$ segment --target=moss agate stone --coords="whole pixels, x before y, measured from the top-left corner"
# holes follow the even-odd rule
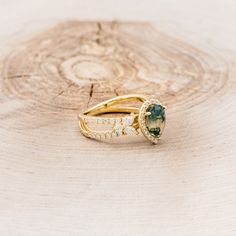
[[[159,104],[150,104],[146,111],[151,114],[147,115],[145,119],[147,128],[150,134],[155,137],[159,137],[161,134],[161,127],[160,129],[161,123],[165,122],[165,117],[166,119],[165,112],[165,108]]]

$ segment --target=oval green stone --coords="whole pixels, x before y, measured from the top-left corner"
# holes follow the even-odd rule
[[[149,114],[151,115],[147,115],[145,119],[147,128],[151,135],[155,137],[156,137],[160,136],[161,132],[160,124],[164,122],[165,120],[165,108],[158,104],[150,104],[146,111],[151,113]]]

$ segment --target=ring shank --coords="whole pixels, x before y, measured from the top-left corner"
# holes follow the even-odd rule
[[[125,107],[113,106],[115,105],[126,102],[142,102],[142,103],[146,101],[146,98],[140,95],[130,94],[132,95],[128,95],[120,96],[116,97],[103,102],[83,112],[83,115],[95,115],[107,113],[115,113],[119,112],[124,113],[138,113],[139,109],[140,108],[130,107]]]
[[[126,106],[121,103],[134,102],[139,102],[143,103],[147,100],[144,96],[132,94],[130,95],[119,96],[108,100],[98,104],[78,115],[80,129],[83,134],[88,137],[93,137],[95,133],[99,138],[102,136],[104,137],[113,135],[117,125],[123,127],[125,120],[130,119],[132,120],[132,123],[128,125],[130,130],[136,131],[139,127],[138,120],[138,116],[140,108],[134,105],[130,106]],[[111,126],[111,122],[114,122],[113,127],[111,131],[107,130],[100,132],[89,127],[88,123],[90,122],[98,124],[108,125],[109,123]],[[105,118],[101,115],[108,113],[114,113],[129,114],[128,117],[118,116],[109,117]],[[105,123],[104,118],[106,121]],[[99,121],[102,120],[102,122]]]

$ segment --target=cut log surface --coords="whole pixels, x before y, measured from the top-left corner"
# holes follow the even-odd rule
[[[0,184],[0,235],[112,235],[147,236],[151,235],[176,236],[208,236],[213,235],[232,236],[236,234],[236,104],[235,57],[210,47],[200,47],[165,34],[155,25],[144,23],[96,22],[69,21],[60,23],[50,28],[17,41],[1,58],[0,71]],[[86,108],[113,97],[131,93],[143,94],[156,97],[167,106],[167,122],[165,131],[158,145],[152,145],[143,136],[125,137],[111,143],[99,142],[85,138],[80,133],[78,128],[77,113]]]

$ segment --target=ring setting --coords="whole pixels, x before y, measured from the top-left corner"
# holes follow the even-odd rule
[[[83,135],[89,138],[103,141],[110,139],[114,137],[118,137],[128,135],[137,135],[141,132],[144,136],[146,138],[153,143],[157,144],[164,130],[166,121],[166,117],[165,106],[162,105],[158,99],[148,99],[144,96],[140,95],[130,95],[118,96],[103,102],[83,112],[78,115],[79,123],[80,130]],[[136,105],[132,104],[135,102],[142,102],[141,106]],[[133,103],[128,106],[124,106],[128,102]]]
[[[165,107],[162,105],[160,103],[157,99],[152,99],[150,100],[146,100],[143,104],[140,110],[139,115],[139,121],[140,129],[143,134],[146,138],[154,143],[157,143],[160,137],[161,136],[165,126],[166,115],[165,114]]]

